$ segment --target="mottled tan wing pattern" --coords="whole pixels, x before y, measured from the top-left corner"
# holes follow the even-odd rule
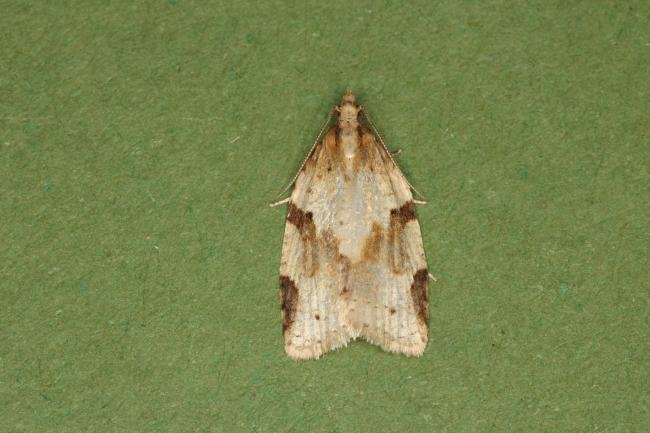
[[[410,188],[406,180],[385,149],[368,130],[356,121],[360,109],[347,93],[341,106],[337,107],[340,114],[338,124],[330,129],[303,166],[296,180],[287,215],[280,273],[280,291],[286,352],[294,359],[318,358],[323,353],[347,344],[351,339],[362,337],[388,351],[420,356],[427,343],[428,298],[426,261]]]

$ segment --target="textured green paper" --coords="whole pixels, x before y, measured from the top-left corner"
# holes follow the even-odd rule
[[[643,432],[649,427],[648,287],[650,11],[647,2],[499,2],[204,2],[164,1],[51,2],[3,1],[0,24],[0,432],[550,432]],[[277,285],[285,208],[266,207],[295,173],[327,113],[349,86],[377,123],[410,181],[430,203],[417,209],[431,271],[439,280],[431,288],[430,343],[422,359],[390,355],[362,341],[312,362],[296,363],[284,356]]]

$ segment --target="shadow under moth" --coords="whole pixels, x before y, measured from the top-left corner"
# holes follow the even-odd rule
[[[424,352],[428,337],[428,272],[420,229],[415,213],[415,203],[411,191],[412,187],[400,170],[363,107],[356,104],[355,96],[349,91],[343,95],[340,105],[333,108],[319,135],[292,183],[294,188],[290,197],[274,204],[288,203],[279,279],[285,351],[294,360],[317,358],[326,352],[346,345],[351,340],[361,337],[387,351],[418,357]],[[323,134],[333,115],[337,117],[336,124]],[[362,122],[363,115],[374,134]]]

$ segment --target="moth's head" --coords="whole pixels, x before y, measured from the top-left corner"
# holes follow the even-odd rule
[[[341,102],[335,109],[339,114],[338,124],[340,128],[355,128],[359,125],[358,118],[359,114],[362,109],[362,107],[356,104],[355,97],[349,89],[343,96]]]

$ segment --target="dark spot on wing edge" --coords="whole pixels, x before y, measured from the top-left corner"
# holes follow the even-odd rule
[[[298,207],[292,202],[289,203],[289,208],[287,216],[287,220],[298,228],[301,233],[306,221],[307,215],[303,210]]]
[[[292,279],[287,276],[281,275],[279,279],[280,287],[280,295],[282,315],[283,325],[283,332],[287,332],[293,323],[296,311],[296,307],[298,299],[298,289]]]
[[[419,269],[414,275],[411,287],[411,294],[414,307],[416,313],[421,322],[425,324],[428,322],[428,273],[427,269]]]
[[[402,227],[407,223],[412,220],[416,219],[415,212],[415,207],[413,201],[407,201],[398,209],[391,209],[391,227],[397,223]]]

